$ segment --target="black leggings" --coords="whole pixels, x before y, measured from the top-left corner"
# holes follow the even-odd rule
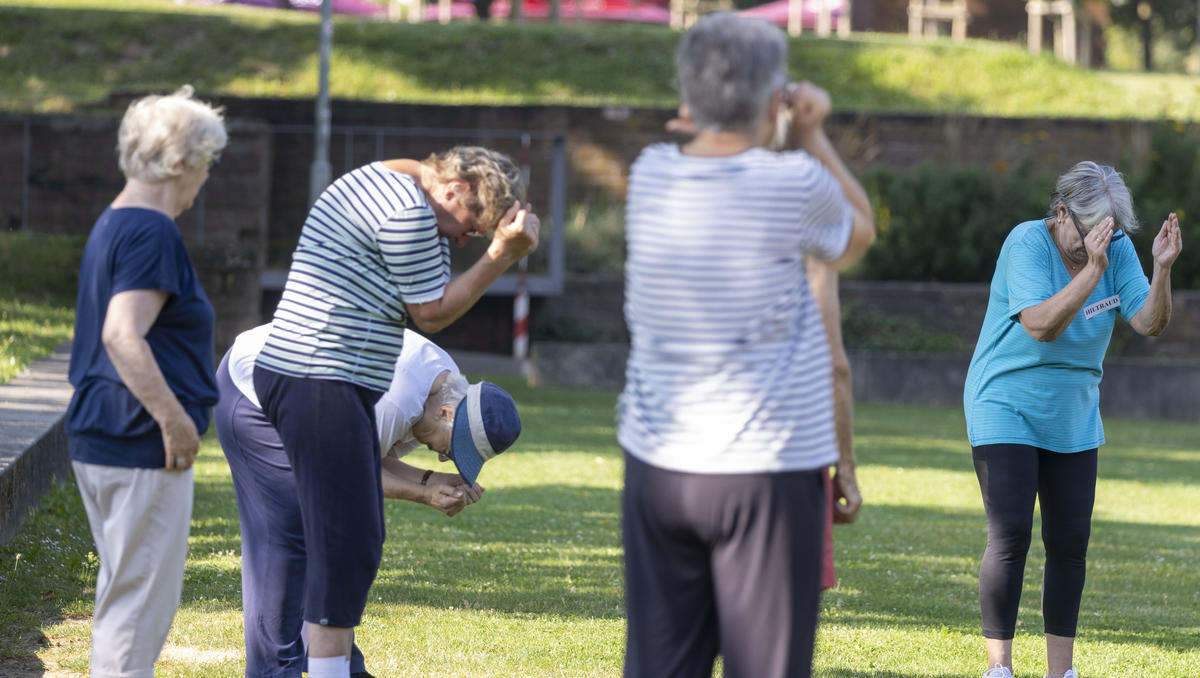
[[[1080,603],[1086,572],[1086,556],[1097,474],[1097,450],[1067,454],[1019,444],[997,444],[973,447],[974,465],[982,492],[988,525],[988,539],[981,566],[979,587],[983,637],[1006,640],[1014,637],[1027,552],[1030,545],[1035,498],[1041,502],[1042,536],[1046,557],[1042,588],[1042,608],[1045,633],[1066,637],[1075,637]]]

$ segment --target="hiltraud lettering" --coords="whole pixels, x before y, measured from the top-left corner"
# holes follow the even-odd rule
[[[1086,319],[1090,319],[1095,316],[1108,310],[1120,306],[1119,296],[1114,295],[1108,298],[1104,299],[1084,308],[1083,310]]]

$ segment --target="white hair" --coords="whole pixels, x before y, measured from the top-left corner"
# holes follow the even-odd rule
[[[150,182],[162,181],[181,174],[184,166],[196,168],[212,161],[227,144],[227,135],[221,110],[193,98],[193,87],[185,85],[172,94],[147,96],[132,102],[125,113],[120,126],[118,143],[119,165],[126,178]]]
[[[457,406],[460,401],[466,396],[469,384],[466,378],[460,372],[450,372],[446,380],[441,388],[436,395],[437,403],[439,408],[444,405],[448,405]]]
[[[680,94],[698,128],[703,130],[747,132],[755,130],[766,114],[772,94],[786,83],[785,71],[787,46],[782,32],[776,27],[762,20],[741,17],[729,12],[715,12],[704,17],[685,33],[678,47],[675,60]]]
[[[1049,216],[1053,216],[1061,204],[1079,219],[1082,227],[1088,230],[1109,216],[1113,217],[1117,227],[1129,234],[1134,233],[1141,227],[1133,210],[1133,202],[1129,191],[1121,176],[1114,168],[1083,160],[1057,179],[1055,191],[1050,196]]]

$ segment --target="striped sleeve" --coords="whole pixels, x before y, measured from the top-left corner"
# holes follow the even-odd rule
[[[424,303],[441,298],[449,280],[448,243],[438,235],[436,220],[433,211],[427,205],[402,209],[381,225],[377,238],[380,252],[389,277],[399,292],[400,298],[406,303]]]
[[[800,183],[796,188],[798,194],[810,196],[807,213],[802,218],[804,225],[800,244],[803,251],[824,260],[831,260],[840,257],[848,246],[852,228],[853,211],[836,177],[824,166],[809,156],[810,170],[800,175]]]

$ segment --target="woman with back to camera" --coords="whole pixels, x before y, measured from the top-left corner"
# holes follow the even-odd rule
[[[228,139],[220,112],[194,99],[188,86],[170,95],[145,97],[130,104],[120,125],[118,152],[126,185],[92,227],[82,258],[69,377],[75,389],[65,421],[74,474],[81,493],[100,560],[92,629],[91,675],[95,677],[150,678],[180,601],[192,507],[193,485],[192,465],[218,393],[214,379],[214,312],[200,284],[174,219],[191,206]]]
[[[1183,248],[1179,224],[1174,212],[1166,218],[1152,245],[1153,277],[1147,280],[1129,237],[1139,226],[1128,189],[1115,169],[1085,160],[1057,179],[1047,217],[1018,224],[1005,240],[991,284],[987,313],[967,375],[964,403],[968,433],[988,523],[988,537],[980,571],[980,601],[989,668],[983,678],[1012,678],[1011,646],[1017,619],[1026,554],[1030,543],[1035,499],[1040,503],[1046,559],[1042,603],[1049,678],[1075,678],[1073,648],[1086,569],[1086,555],[1097,476],[1097,448],[1105,442],[1099,409],[1099,382],[1115,319],[1118,312],[1140,335],[1160,335],[1171,317],[1170,269]]]

